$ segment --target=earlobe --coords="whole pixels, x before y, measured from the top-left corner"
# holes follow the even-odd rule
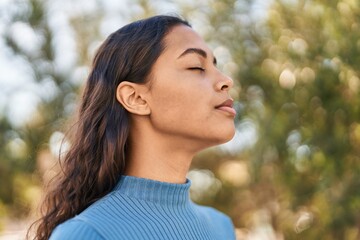
[[[118,86],[116,90],[116,97],[118,101],[125,109],[131,113],[138,115],[149,115],[150,113],[150,108],[148,104],[144,98],[143,100],[142,93],[142,87],[138,84],[125,81],[122,81]]]

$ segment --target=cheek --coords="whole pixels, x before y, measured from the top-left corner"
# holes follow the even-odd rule
[[[166,111],[170,108],[184,108],[191,107],[192,103],[195,103],[199,97],[204,98],[200,96],[209,91],[208,86],[204,86],[203,87],[204,83],[194,81],[197,79],[192,79],[185,75],[175,71],[169,73],[165,72],[159,75],[163,76],[155,81],[153,87],[152,92],[153,108],[165,108]]]
[[[218,144],[230,140],[234,133],[234,125],[232,119],[218,112],[214,108],[214,100],[217,99],[210,81],[193,82],[198,79],[181,79],[172,77],[173,82],[167,81],[159,81],[154,84],[151,93],[151,98],[150,102],[151,108],[151,113],[150,117],[152,125],[157,131],[175,136],[179,135],[188,137],[193,139],[196,138],[212,142]]]
[[[172,94],[168,93],[163,95],[156,100],[156,105],[152,110],[151,118],[154,126],[159,129],[176,129],[180,131],[204,135],[221,135],[225,133],[232,135],[234,126],[232,119],[223,114],[216,111],[212,105],[211,100],[208,96],[198,95],[191,95],[172,92]]]
[[[196,83],[187,79],[174,79],[174,81],[162,81],[162,84],[157,84],[153,86],[151,98],[151,102],[152,116],[153,120],[160,124],[161,121],[164,124],[172,124],[177,125],[193,123],[200,121],[204,121],[208,118],[210,118],[211,100],[213,95],[209,88],[206,84]]]
[[[209,110],[210,106],[210,101],[203,96],[198,94],[198,92],[191,89],[187,89],[179,87],[175,89],[166,88],[162,91],[158,91],[156,98],[154,98],[153,111],[154,114],[160,114],[163,118],[176,120],[178,121],[193,120],[199,120],[210,116],[203,116]]]

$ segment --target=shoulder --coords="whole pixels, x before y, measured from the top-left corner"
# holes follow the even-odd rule
[[[123,225],[117,225],[121,222],[122,224],[127,213],[121,207],[126,204],[121,196],[115,196],[111,193],[91,205],[78,215],[57,226],[52,233],[50,240],[67,239],[71,240],[80,239],[99,240],[104,239],[122,239],[126,239]],[[116,232],[119,233],[116,238],[112,235]]]
[[[71,240],[79,239],[96,240],[100,240],[104,239],[91,225],[83,221],[76,219],[71,219],[57,226],[52,233],[50,237],[50,240],[66,239]]]
[[[222,236],[227,236],[223,239],[235,239],[235,229],[232,221],[230,217],[220,211],[216,209],[211,207],[194,204],[197,211],[201,218],[202,218],[209,224],[213,227],[221,232]]]
[[[198,204],[194,204],[198,211],[200,213],[206,217],[211,219],[215,219],[218,221],[231,221],[230,217],[227,216],[227,215],[216,209],[211,207],[199,205]]]

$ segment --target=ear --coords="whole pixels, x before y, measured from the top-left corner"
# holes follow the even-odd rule
[[[135,83],[133,83],[126,81],[122,81],[118,86],[116,90],[116,97],[117,99],[126,110],[131,113],[138,115],[149,115],[151,111],[149,106],[145,99],[143,98],[142,93],[144,91],[143,86]]]

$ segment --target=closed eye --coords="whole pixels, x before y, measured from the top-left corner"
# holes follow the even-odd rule
[[[206,70],[204,68],[198,67],[190,67],[192,68],[188,68],[188,70],[196,70],[204,72]]]

